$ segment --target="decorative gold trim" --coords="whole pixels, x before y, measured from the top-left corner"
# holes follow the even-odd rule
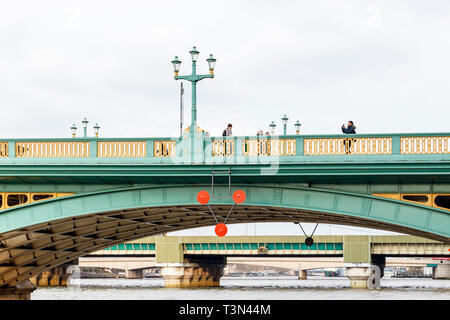
[[[307,155],[376,155],[392,154],[392,138],[388,137],[362,138],[353,138],[349,136],[345,138],[304,138],[304,154]]]
[[[146,153],[147,143],[144,141],[99,141],[97,144],[97,156],[100,157],[146,157]]]
[[[48,193],[43,192],[35,193],[13,192],[0,192],[0,210],[2,210],[17,206],[36,202],[48,199],[56,198],[66,196],[73,195],[74,193]],[[22,203],[16,204],[18,205],[9,206],[7,202],[9,196],[11,196],[12,195],[19,195],[26,196],[27,200]],[[35,195],[49,195],[50,197],[43,199],[35,200],[33,199]]]
[[[175,153],[176,141],[154,141],[154,157],[171,157],[175,156]]]
[[[212,141],[212,156],[230,156],[234,155],[234,153],[235,145],[234,140],[216,140]]]
[[[242,141],[242,154],[245,156],[277,156],[292,155],[296,155],[296,139],[249,139]]]
[[[438,206],[435,202],[436,197],[441,196],[450,196],[450,193],[373,193],[372,196],[374,196],[391,199],[408,202],[427,206],[446,210],[450,211],[450,208],[446,208],[444,207]],[[405,196],[424,196],[428,197],[426,202],[412,201],[414,200],[405,199]]]
[[[55,157],[60,158],[88,157],[89,157],[89,142],[77,141],[51,141],[47,142],[15,142],[16,157],[29,158],[51,158]]]
[[[202,132],[203,134],[204,130],[202,129],[198,126],[196,126],[196,132]],[[190,126],[189,126],[182,131],[184,132],[190,132]]]
[[[401,154],[445,154],[450,153],[450,137],[438,136],[440,137],[400,137],[400,150]]]

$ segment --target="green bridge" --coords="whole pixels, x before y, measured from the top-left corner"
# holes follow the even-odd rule
[[[211,226],[224,221],[234,203],[230,195],[238,188],[246,193],[245,203],[235,205],[227,224],[255,222],[310,222],[338,224],[387,230],[450,243],[450,133],[392,134],[310,136],[297,135],[228,137],[207,137],[199,128],[185,131],[180,138],[128,138],[10,139],[0,140],[0,201],[0,286],[8,292],[35,275],[90,253],[143,237],[203,226]],[[209,204],[216,216],[217,222],[208,207],[197,202],[196,195],[204,189],[212,195]]]

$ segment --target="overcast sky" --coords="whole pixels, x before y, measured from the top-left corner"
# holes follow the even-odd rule
[[[254,135],[260,129],[267,131],[269,122],[275,120],[281,131],[281,118],[284,113],[290,118],[289,131],[294,132],[293,122],[300,120],[303,134],[339,134],[341,124],[349,120],[355,121],[358,133],[421,132],[448,132],[450,113],[449,105],[450,85],[450,1],[383,1],[379,0],[329,1],[129,1],[41,1],[3,1],[0,7],[0,73],[1,133],[2,137],[70,137],[70,125],[74,122],[81,128],[80,120],[86,116],[92,125],[99,122],[102,137],[130,137],[177,136],[179,131],[179,82],[174,80],[171,61],[176,54],[183,61],[180,74],[191,73],[189,50],[195,45],[200,52],[198,72],[208,73],[206,59],[212,52],[217,59],[214,79],[203,79],[198,86],[198,120],[200,127],[218,136],[228,122],[232,122],[234,135]],[[190,85],[186,84],[185,107],[185,124],[190,122]]]

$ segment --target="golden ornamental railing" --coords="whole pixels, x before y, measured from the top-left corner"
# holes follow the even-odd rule
[[[346,155],[350,154],[355,155],[379,155],[392,154],[392,138],[388,137],[360,138],[353,138],[349,137],[347,138],[308,138],[304,139],[304,155]]]
[[[234,141],[232,140],[215,140],[213,141],[212,142],[212,156],[229,156],[234,155]]]
[[[175,153],[176,141],[154,141],[154,157],[171,157],[175,156]]]
[[[296,139],[251,139],[247,140],[242,140],[242,154],[245,156],[275,156],[292,155],[296,155]]]
[[[146,149],[147,145],[145,141],[99,141],[97,144],[97,156],[100,157],[146,157]]]
[[[0,157],[7,157],[9,156],[8,149],[8,142],[0,142]]]
[[[444,137],[402,137],[400,140],[400,150],[401,154],[441,154],[450,153],[450,137]]]
[[[89,142],[75,141],[68,142],[64,141],[52,141],[48,142],[16,142],[15,147],[16,157],[30,157],[49,158],[56,157],[60,158],[69,157],[89,157]]]

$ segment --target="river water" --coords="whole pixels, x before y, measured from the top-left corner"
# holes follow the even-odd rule
[[[163,279],[79,279],[77,284],[62,288],[38,288],[32,294],[32,300],[125,300],[129,299],[138,300],[273,300],[357,300],[361,299],[368,300],[450,300],[450,280],[435,280],[427,278],[410,278],[406,279],[392,278],[381,278],[381,289],[377,290],[357,289],[351,289],[349,279],[344,277],[340,278],[311,277],[307,280],[299,280],[295,277],[264,277],[252,278],[222,277],[220,288],[163,288]]]

